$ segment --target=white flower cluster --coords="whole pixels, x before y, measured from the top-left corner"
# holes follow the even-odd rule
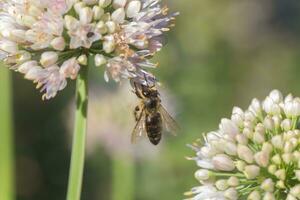
[[[299,127],[300,107],[300,98],[294,98],[291,94],[285,97],[277,90],[273,90],[266,99],[262,102],[254,98],[248,110],[244,111],[236,106],[233,110],[231,119],[222,119],[218,131],[210,132],[204,135],[204,139],[190,146],[196,151],[197,156],[191,159],[195,160],[200,168],[195,174],[196,179],[200,181],[200,186],[192,188],[187,194],[193,196],[189,200],[295,200],[300,199],[300,131]]]
[[[157,67],[148,60],[163,47],[163,35],[173,24],[176,13],[168,15],[168,7],[162,7],[159,0],[1,0],[0,5],[0,59],[13,69],[25,75],[27,79],[34,81],[44,94],[42,98],[47,99],[53,98],[58,92],[66,87],[68,78],[75,79],[81,67],[87,65],[88,56],[94,56],[95,66],[106,65],[105,76],[106,81],[111,78],[119,82],[122,78],[129,79],[139,84],[155,84],[156,79],[153,75],[144,70],[145,67]]]

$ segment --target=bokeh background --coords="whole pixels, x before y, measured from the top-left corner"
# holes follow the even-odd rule
[[[154,59],[160,62],[160,67],[153,72],[161,79],[162,89],[166,95],[166,106],[176,117],[181,127],[178,137],[165,136],[159,147],[151,146],[146,139],[135,146],[130,144],[130,134],[134,125],[132,110],[136,100],[125,84],[119,85],[114,83],[106,84],[103,79],[103,70],[97,69],[91,73],[91,99],[89,117],[89,130],[82,200],[168,200],[183,199],[183,193],[198,183],[193,176],[196,167],[194,162],[184,159],[194,153],[185,146],[200,137],[202,132],[217,129],[219,121],[222,117],[229,117],[232,107],[236,105],[245,109],[253,97],[263,98],[273,89],[280,89],[285,95],[291,92],[296,96],[300,96],[300,0],[224,0],[220,1],[204,0],[168,0],[167,4],[175,11],[180,11],[176,28],[169,34],[167,47]],[[64,200],[66,194],[70,155],[70,148],[72,133],[74,101],[74,83],[71,84],[53,100],[44,102],[32,83],[23,79],[19,74],[14,73],[12,77],[13,81],[13,138],[17,193],[17,200]],[[8,116],[2,106],[0,110],[0,121],[7,120]],[[6,80],[2,78],[0,85],[7,84]],[[0,137],[0,147],[4,145]],[[1,96],[6,93],[0,91]],[[2,96],[0,102],[4,101]]]

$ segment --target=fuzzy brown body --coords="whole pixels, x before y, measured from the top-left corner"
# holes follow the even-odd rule
[[[146,115],[145,118],[145,126],[147,134],[148,137],[151,143],[155,145],[159,144],[160,141],[162,137],[163,125],[162,117],[158,110],[159,110],[158,107],[160,104],[159,100],[158,102],[158,99],[147,99],[145,103],[144,102]]]

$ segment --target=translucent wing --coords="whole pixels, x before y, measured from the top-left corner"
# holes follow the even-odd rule
[[[180,128],[176,121],[172,118],[172,117],[166,110],[162,105],[160,105],[159,112],[161,113],[165,127],[167,131],[174,135],[176,135],[176,134]]]
[[[131,137],[131,141],[132,143],[136,143],[137,139],[138,138],[144,135],[146,135],[145,124],[145,120],[146,116],[145,114],[145,110],[144,107],[140,113],[139,117],[135,126],[132,133]]]

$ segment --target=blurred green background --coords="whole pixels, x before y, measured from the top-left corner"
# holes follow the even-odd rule
[[[217,129],[219,121],[222,117],[229,117],[233,106],[247,107],[253,97],[264,98],[271,89],[279,89],[285,94],[292,92],[296,96],[300,96],[300,82],[299,78],[300,68],[300,0],[245,0],[241,1],[231,0],[214,1],[210,0],[168,0],[171,10],[180,11],[176,28],[169,34],[167,47],[154,59],[160,62],[160,67],[153,71],[162,83],[162,88],[169,96],[166,106],[173,110],[182,129],[177,137],[164,136],[162,144],[158,147],[151,146],[147,140],[137,145],[131,145],[129,141],[131,130],[134,125],[131,105],[133,96],[127,88],[114,83],[106,84],[103,80],[103,70],[95,69],[91,75],[91,95],[88,148],[84,176],[82,200],[166,200],[183,199],[183,193],[198,184],[193,176],[196,166],[194,162],[185,160],[194,153],[185,145],[191,143],[207,131]],[[68,87],[53,100],[43,102],[40,95],[32,83],[22,78],[20,74],[13,73],[13,101],[14,117],[13,121],[15,153],[17,196],[17,200],[64,200],[66,194],[70,156],[70,144],[72,129],[72,109],[74,109],[74,83],[70,83]],[[0,119],[5,120],[8,116],[0,109]],[[5,84],[3,79],[0,84]]]

